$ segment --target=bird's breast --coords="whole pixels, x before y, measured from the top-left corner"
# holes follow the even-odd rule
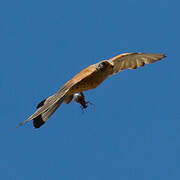
[[[75,93],[85,91],[96,88],[99,85],[106,79],[108,75],[105,73],[97,72],[95,72],[90,75],[84,78],[72,87],[70,91],[71,93]]]

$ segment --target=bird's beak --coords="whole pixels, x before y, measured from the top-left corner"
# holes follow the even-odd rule
[[[111,62],[109,62],[113,69],[114,65],[112,62]]]
[[[109,62],[112,68],[111,76],[113,73],[114,64],[111,62]]]

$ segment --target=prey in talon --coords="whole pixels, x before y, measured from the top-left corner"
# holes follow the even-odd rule
[[[95,105],[88,101],[85,101],[85,97],[83,93],[81,92],[79,93],[75,93],[73,99],[75,102],[80,104],[81,106],[82,111],[84,112],[84,108],[85,109],[89,106],[87,104]]]

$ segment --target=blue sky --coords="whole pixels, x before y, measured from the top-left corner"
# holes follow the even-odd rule
[[[180,179],[180,113],[179,109],[180,89],[179,81],[180,73],[179,68],[180,64],[179,57],[179,35],[180,29],[179,20],[180,14],[179,10],[180,2],[176,0],[172,1],[166,0],[153,0],[149,1],[141,0],[113,0],[109,1],[81,0],[72,1],[58,0],[33,0],[29,1],[17,0],[1,0],[0,5],[0,58],[1,62],[0,81],[1,99],[0,103],[1,113],[0,142],[0,178],[10,180],[30,180],[34,179],[43,180],[50,179],[57,180],[61,179],[66,180],[117,180],[121,179],[126,180],[159,180]],[[25,119],[35,111],[35,106],[43,99],[53,94],[66,82],[82,69],[103,59],[107,59],[124,52],[142,52],[165,53],[168,57],[164,60],[137,70],[127,70],[109,78],[98,88],[85,93],[87,99],[95,104],[95,112],[90,105],[86,113],[82,114],[78,104],[72,103],[68,105],[63,104],[42,128],[34,130],[30,122],[23,127],[15,130],[16,125]]]

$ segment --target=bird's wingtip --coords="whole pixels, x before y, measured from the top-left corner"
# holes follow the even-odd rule
[[[20,122],[15,128],[15,129],[19,128],[25,124],[27,122]]]
[[[166,54],[162,54],[163,58],[167,57],[167,55]]]

